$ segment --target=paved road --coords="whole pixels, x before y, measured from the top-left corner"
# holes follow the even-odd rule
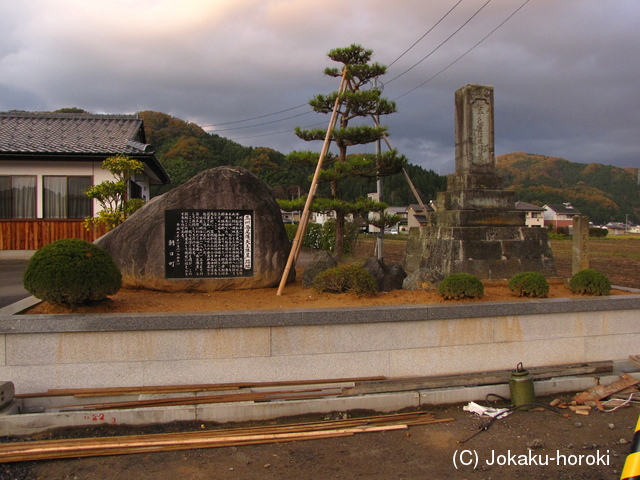
[[[27,264],[27,260],[13,259],[0,259],[0,308],[9,305],[31,295],[22,287],[22,276]]]

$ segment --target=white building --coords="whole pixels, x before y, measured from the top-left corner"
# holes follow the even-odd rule
[[[135,115],[100,115],[67,113],[9,112],[0,115],[0,250],[21,249],[37,249],[59,238],[78,238],[93,240],[82,224],[85,217],[94,216],[100,209],[98,202],[90,200],[84,193],[89,187],[114,178],[110,172],[101,168],[102,160],[120,153],[143,162],[145,171],[131,180],[128,186],[129,198],[150,199],[150,185],[169,183],[169,176],[155,156],[154,148],[147,144],[142,120]]]

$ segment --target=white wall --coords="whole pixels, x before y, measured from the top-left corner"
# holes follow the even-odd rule
[[[4,161],[0,163],[0,175],[33,175],[37,176],[36,196],[37,200],[37,218],[43,218],[43,176],[89,176],[93,177],[93,186],[105,181],[113,181],[113,175],[108,171],[101,168],[102,162],[98,161],[89,162],[53,161],[20,161],[12,162]],[[148,201],[150,197],[149,188],[149,179],[147,175],[141,175],[136,177],[136,181],[142,188],[144,196]],[[94,215],[101,210],[99,203],[94,200],[93,205],[93,209]]]

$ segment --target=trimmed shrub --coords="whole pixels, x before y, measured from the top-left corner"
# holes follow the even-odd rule
[[[484,295],[484,287],[479,278],[473,275],[464,273],[453,273],[443,279],[438,288],[439,293],[445,300],[469,298],[482,298]]]
[[[339,293],[374,294],[378,292],[377,282],[374,276],[369,272],[363,268],[355,265],[339,265],[339,266],[329,269],[317,275],[313,282],[314,289],[320,292]]]
[[[578,272],[569,280],[569,287],[573,293],[584,295],[607,295],[610,293],[611,285],[609,278],[605,274],[593,269],[586,269]]]
[[[508,285],[509,289],[518,297],[546,297],[549,291],[549,285],[544,275],[538,272],[522,272],[515,275],[509,280]]]
[[[38,250],[29,261],[23,277],[23,283],[26,290],[39,299],[54,303],[73,307],[94,301],[106,299],[108,295],[114,294],[120,289],[122,281],[121,273],[111,257],[107,252],[91,243],[76,239],[63,239],[52,243]]]

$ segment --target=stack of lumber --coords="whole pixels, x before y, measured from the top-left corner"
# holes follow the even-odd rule
[[[0,463],[11,462],[112,455],[205,448],[260,444],[346,436],[363,433],[406,429],[411,425],[421,425],[453,421],[453,419],[436,420],[432,413],[416,412],[311,423],[287,424],[242,428],[175,433],[43,441],[34,441],[4,444],[0,445]]]

